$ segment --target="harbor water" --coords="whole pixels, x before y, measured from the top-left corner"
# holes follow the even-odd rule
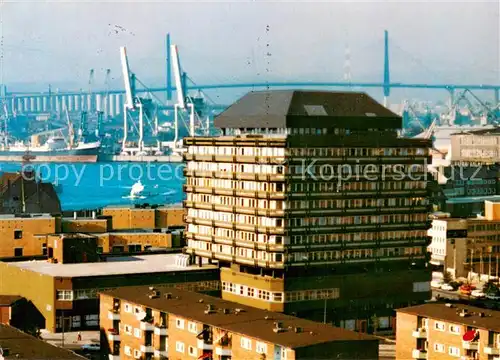
[[[183,173],[183,164],[167,163],[134,163],[100,162],[96,163],[34,163],[24,166],[34,169],[38,179],[55,184],[64,211],[77,210],[89,210],[111,205],[152,204],[161,205],[169,205],[180,203],[183,199],[182,186],[184,182]],[[0,163],[0,172],[19,172],[22,168],[21,163]],[[132,186],[140,182],[145,189],[139,194],[131,194]]]

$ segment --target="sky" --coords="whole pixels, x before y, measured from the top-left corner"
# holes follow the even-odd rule
[[[87,87],[89,70],[95,69],[95,88],[104,87],[105,69],[111,69],[113,87],[122,87],[119,53],[119,46],[127,46],[131,70],[149,86],[165,85],[165,34],[170,33],[174,43],[178,45],[183,70],[198,84],[284,80],[300,80],[335,81],[343,79],[346,47],[350,49],[352,81],[381,81],[383,74],[383,29],[389,30],[391,80],[397,82],[500,83],[499,2],[403,1],[326,1],[320,2],[262,1],[245,2],[133,1],[18,1],[0,0],[1,34],[0,54],[3,58],[3,78],[10,90],[29,85],[43,91],[50,84],[70,90]]]

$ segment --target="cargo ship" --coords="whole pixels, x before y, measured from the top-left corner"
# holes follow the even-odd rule
[[[98,157],[100,150],[100,141],[96,140],[91,142],[80,141],[75,145],[68,143],[64,137],[50,137],[45,143],[40,145],[33,143],[16,142],[12,144],[2,144],[0,147],[0,161],[7,162],[61,162],[59,163],[87,162],[92,163],[98,161]]]

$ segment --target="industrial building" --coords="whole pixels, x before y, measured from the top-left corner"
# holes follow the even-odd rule
[[[485,201],[485,216],[473,218],[451,218],[446,214],[434,219],[429,233],[431,240],[428,250],[431,254],[431,264],[435,265],[435,271],[448,272],[455,278],[468,278],[472,276],[479,277],[483,280],[487,280],[499,277],[500,257],[500,202]]]
[[[102,209],[103,215],[98,215],[94,212],[90,217],[62,217],[57,214],[24,213],[0,215],[0,235],[2,239],[0,246],[0,257],[3,261],[16,260],[24,258],[51,258],[55,240],[66,238],[74,238],[76,233],[81,238],[92,236],[96,238],[97,252],[104,254],[111,253],[138,253],[150,250],[180,248],[184,245],[182,234],[184,226],[183,219],[184,210],[180,208],[169,207],[151,208],[114,207]]]
[[[224,134],[219,137],[185,137],[185,193],[187,253],[199,262],[202,258],[217,259],[220,263],[223,298],[243,304],[336,324],[349,329],[365,332],[372,330],[375,316],[380,330],[392,330],[395,321],[393,309],[423,302],[430,298],[430,272],[426,250],[428,245],[429,209],[425,164],[429,159],[431,140],[399,138],[397,134],[402,119],[365,94],[309,91],[251,91],[215,118],[215,124]]]
[[[162,358],[175,359],[212,359],[216,360],[245,359],[251,360],[272,359],[378,359],[378,340],[370,336],[323,324],[278,313],[262,310],[209,296],[187,291],[144,286],[121,288],[101,293],[100,309],[101,347],[109,356],[111,360],[139,358],[144,359]]]
[[[428,304],[399,309],[397,310],[396,359],[463,359],[486,360],[500,360],[500,312],[461,304],[428,303]]]
[[[32,318],[38,328],[44,328],[52,332],[76,330],[85,329],[97,329],[99,322],[99,306],[97,293],[104,290],[137,285],[162,285],[179,286],[193,290],[216,291],[220,288],[219,273],[216,266],[208,264],[188,266],[186,257],[181,254],[162,254],[122,257],[109,257],[106,262],[94,262],[91,253],[85,254],[84,249],[90,245],[81,239],[66,244],[60,243],[58,247],[69,247],[68,251],[55,252],[55,261],[40,261],[0,262],[0,294],[21,296],[31,301],[38,311],[38,316]],[[73,252],[71,248],[77,244],[81,246]]]

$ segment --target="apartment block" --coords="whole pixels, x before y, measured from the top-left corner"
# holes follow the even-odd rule
[[[187,251],[194,260],[204,258],[217,259],[220,264],[224,299],[269,310],[279,311],[318,320],[323,320],[325,304],[328,321],[354,330],[367,331],[371,328],[370,318],[376,313],[385,329],[392,329],[395,320],[392,308],[418,303],[430,298],[430,274],[426,250],[429,240],[427,233],[429,206],[425,163],[429,161],[430,140],[401,138],[397,135],[402,119],[365,94],[309,91],[266,91],[248,93],[215,118],[215,125],[223,131],[223,136],[185,138],[185,194]]]
[[[485,201],[485,216],[474,218],[455,218],[443,217],[434,219],[429,234],[432,240],[427,250],[431,253],[431,262],[436,270],[447,271],[454,277],[468,277],[470,272],[483,278],[498,278],[500,262],[500,202]]]
[[[473,360],[500,360],[500,312],[460,304],[428,303],[428,304],[399,309],[397,311],[396,359],[429,359],[444,360],[448,359]]]
[[[495,127],[488,127],[483,129],[464,131],[451,135],[451,161],[455,163],[482,164],[484,165],[500,163],[500,130]]]
[[[32,302],[39,315],[34,320],[36,326],[53,332],[72,331],[97,328],[99,323],[99,304],[97,292],[104,290],[137,285],[151,285],[180,286],[191,290],[216,291],[220,289],[219,273],[216,266],[207,264],[201,266],[188,266],[186,257],[181,254],[157,254],[128,257],[112,257],[103,262],[68,263],[43,261],[0,262],[0,295],[18,295]],[[72,253],[65,256],[71,260]]]
[[[249,307],[210,296],[182,290],[143,286],[122,288],[101,293],[100,310],[101,346],[111,360],[167,358],[172,360],[205,359],[223,360],[238,359],[258,360],[265,359],[293,360],[308,359],[378,359],[378,340],[366,335],[299,318]]]

